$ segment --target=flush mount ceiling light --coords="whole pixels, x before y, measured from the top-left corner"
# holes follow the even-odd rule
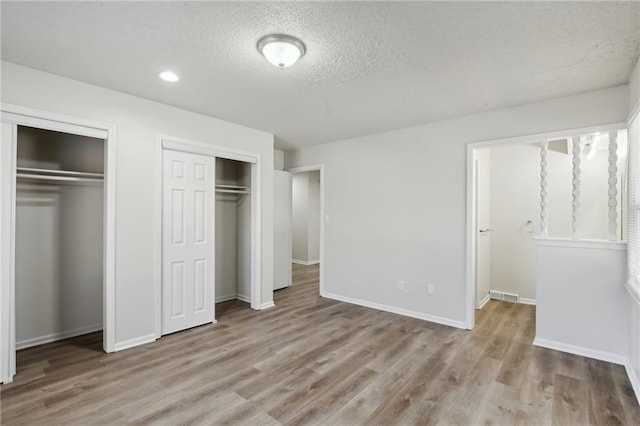
[[[160,72],[159,77],[163,80],[169,82],[176,82],[180,80],[180,79],[174,72],[170,71],[165,71],[161,73]]]
[[[280,34],[272,34],[261,38],[257,44],[258,51],[272,64],[280,68],[285,68],[294,64],[306,53],[306,48],[303,42],[296,38],[291,36]]]

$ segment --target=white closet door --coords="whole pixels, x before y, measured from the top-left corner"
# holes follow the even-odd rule
[[[273,289],[275,290],[287,287],[292,285],[292,174],[287,172],[274,170],[274,278]]]
[[[215,158],[207,156],[168,150],[163,150],[163,213],[162,280],[162,334],[167,334],[214,321],[214,278],[214,241]]]

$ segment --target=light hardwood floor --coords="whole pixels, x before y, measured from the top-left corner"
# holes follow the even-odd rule
[[[486,424],[579,425],[640,424],[640,412],[623,367],[550,350],[533,347],[535,307],[491,301],[477,315],[476,329],[469,332],[318,297],[317,266],[294,266],[294,287],[275,292],[276,307],[262,312],[251,311],[245,303],[234,301],[217,305],[218,324],[200,327],[164,337],[157,342],[123,352],[107,355],[101,352],[101,335],[97,333],[18,352],[18,373],[14,383],[0,388],[1,424],[230,424],[316,424],[333,425],[454,424],[467,425]]]

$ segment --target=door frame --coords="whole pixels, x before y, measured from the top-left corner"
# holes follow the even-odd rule
[[[536,134],[489,140],[471,143],[467,143],[467,154],[466,213],[466,280],[465,303],[465,328],[471,330],[475,327],[476,259],[477,227],[476,218],[477,214],[476,197],[476,158],[477,160],[476,149],[510,145],[516,145],[540,142],[541,140],[558,138],[576,134],[582,134],[626,128],[626,124],[622,122],[581,128],[576,128]]]
[[[260,310],[274,306],[273,302],[262,304],[262,282],[261,278],[262,248],[261,228],[262,208],[262,154],[241,150],[159,134],[157,138],[156,151],[157,178],[156,197],[156,285],[154,286],[155,324],[154,330],[156,340],[162,336],[162,233],[163,219],[162,214],[163,174],[163,165],[162,156],[163,150],[172,150],[251,163],[251,302],[251,309]],[[214,269],[215,267],[215,253],[214,255]],[[213,304],[215,303],[215,292]]]
[[[0,103],[1,122],[17,126],[26,126],[55,131],[105,139],[104,174],[103,272],[103,350],[108,353],[115,351],[115,331],[116,309],[115,289],[116,265],[116,189],[117,181],[116,170],[117,147],[116,127],[113,125],[77,117],[64,115],[6,103]],[[0,214],[1,226],[5,229],[10,229],[9,239],[4,237],[0,249],[3,257],[8,256],[9,271],[1,271],[0,282],[0,292],[3,296],[8,295],[9,300],[8,309],[3,309],[0,305],[0,329],[10,332],[0,334],[3,339],[8,339],[8,353],[0,354],[1,363],[8,362],[8,370],[4,365],[0,371],[7,372],[6,377],[0,377],[0,382],[11,383],[16,372],[15,355],[16,351],[15,318],[15,235],[17,136],[13,134],[10,160],[4,162],[10,167],[11,178],[8,188],[8,193],[0,193],[3,203],[11,203],[11,212]]]
[[[315,171],[320,171],[320,225],[319,246],[320,244],[319,253],[319,260],[320,264],[319,269],[319,295],[325,297],[324,290],[324,242],[325,220],[325,179],[324,164],[316,164],[307,166],[293,167],[285,170],[293,174]]]

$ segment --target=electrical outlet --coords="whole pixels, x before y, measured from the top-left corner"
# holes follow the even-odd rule
[[[428,294],[433,295],[435,294],[435,286],[433,285],[429,285],[428,284],[427,289]]]
[[[404,285],[405,285],[404,281],[400,280],[397,283],[397,289],[400,290],[404,290]]]

